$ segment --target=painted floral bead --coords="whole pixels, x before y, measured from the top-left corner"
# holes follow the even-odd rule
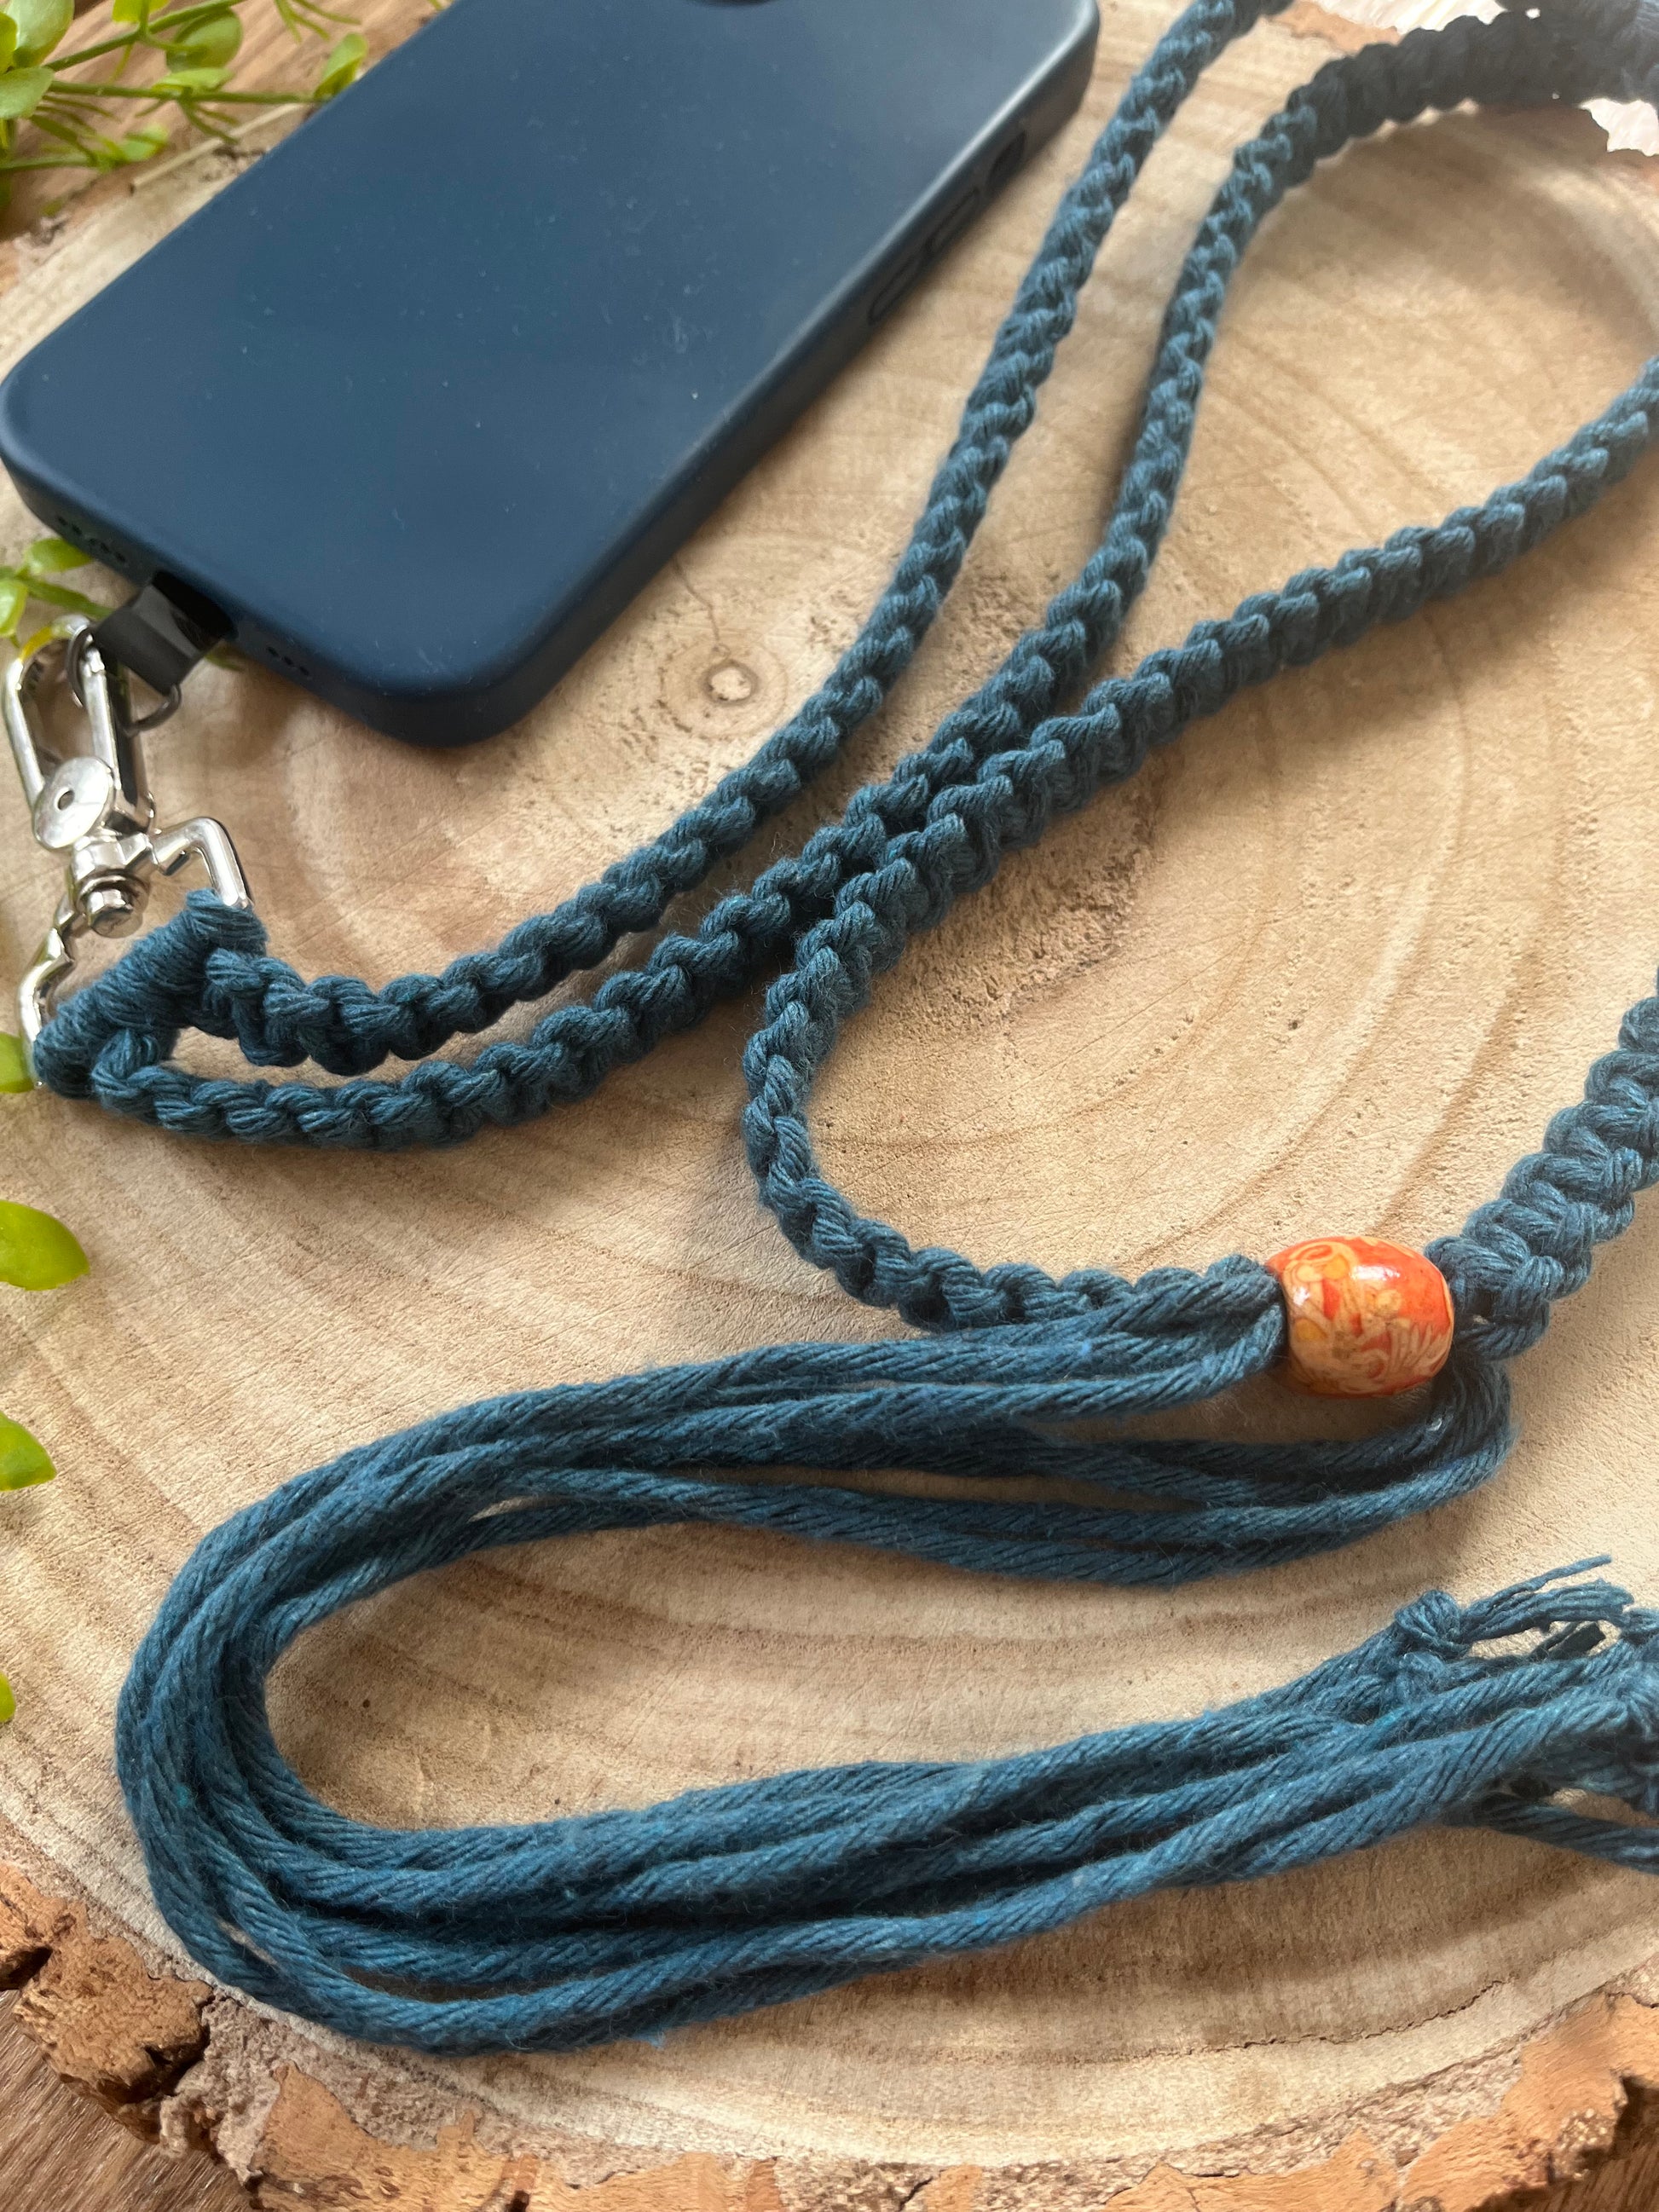
[[[1440,1271],[1422,1253],[1364,1237],[1328,1237],[1304,1241],[1282,1249],[1266,1262],[1280,1280],[1288,1314],[1285,1378],[1297,1388],[1319,1395],[1350,1396],[1392,1395],[1428,1380],[1443,1366],[1451,1348],[1454,1318],[1449,1290]]]

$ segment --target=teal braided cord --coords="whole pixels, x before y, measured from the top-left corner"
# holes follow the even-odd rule
[[[1263,11],[1253,0],[1201,0],[1179,20],[1134,81],[1058,213],[1000,330],[892,583],[827,684],[754,757],[666,831],[549,914],[522,923],[494,951],[459,960],[441,977],[404,976],[377,992],[350,978],[304,981],[287,965],[265,957],[259,927],[205,902],[124,963],[106,992],[85,993],[42,1039],[36,1067],[52,1085],[187,1134],[381,1147],[454,1141],[489,1123],[519,1121],[590,1092],[615,1067],[637,1059],[782,958],[803,922],[826,911],[850,860],[874,858],[884,834],[872,818],[860,842],[822,836],[707,919],[696,938],[670,937],[641,967],[607,979],[591,1006],[559,1008],[525,1045],[494,1045],[465,1069],[441,1061],[398,1082],[325,1090],[309,1085],[204,1084],[161,1063],[182,1026],[234,1036],[255,1063],[288,1066],[308,1058],[336,1074],[360,1074],[391,1056],[416,1060],[456,1034],[476,1031],[605,957],[624,934],[645,929],[797,795],[885,697],[946,595],[1014,442],[1026,428],[1099,246],[1163,129],[1214,56]],[[1115,630],[1104,610],[1056,641],[1057,666],[1020,666],[1030,714],[1040,713],[1079,680]]]

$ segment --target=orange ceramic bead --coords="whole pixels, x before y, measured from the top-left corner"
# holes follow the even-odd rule
[[[1449,1290],[1440,1271],[1420,1252],[1363,1237],[1329,1237],[1301,1242],[1275,1254],[1267,1263],[1279,1279],[1287,1309],[1286,1379],[1302,1389],[1319,1395],[1349,1396],[1392,1395],[1426,1381],[1443,1366],[1451,1348],[1454,1317]]]

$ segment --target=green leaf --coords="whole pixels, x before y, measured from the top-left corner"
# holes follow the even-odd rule
[[[0,1413],[0,1491],[16,1491],[41,1485],[54,1480],[56,1471],[49,1457],[37,1440],[21,1425]]]
[[[27,584],[15,574],[0,575],[0,635],[15,638],[29,597]],[[8,1087],[0,1082],[0,1090]]]
[[[0,1727],[7,1724],[15,1717],[15,1701],[9,1681],[3,1674],[0,1672]]]
[[[33,542],[27,550],[20,565],[22,576],[32,580],[87,566],[91,556],[61,537],[47,537]]]
[[[0,1032],[0,1094],[18,1094],[27,1092],[34,1087],[21,1039],[8,1033]]]
[[[127,162],[138,162],[149,159],[166,148],[169,136],[164,128],[152,125],[123,137],[118,143],[118,149]]]
[[[52,1216],[24,1205],[0,1200],[0,1280],[26,1291],[37,1291],[58,1287],[86,1273],[90,1263],[73,1234]]]
[[[228,9],[222,12],[204,16],[193,24],[167,47],[170,69],[228,65],[236,56],[242,40],[243,27],[238,16]]]
[[[367,55],[366,41],[361,33],[354,31],[341,38],[331,52],[323,73],[313,89],[318,100],[328,100],[347,88],[359,75]]]
[[[9,67],[14,58],[18,33],[16,21],[9,15],[0,12],[0,70]]]
[[[83,614],[94,620],[112,611],[108,603],[97,600],[66,586],[38,580],[31,583],[32,596],[49,605]]]
[[[43,60],[58,43],[70,26],[74,15],[73,0],[6,0],[4,12],[11,15],[17,26],[15,59],[21,65],[31,66]]]
[[[11,68],[0,76],[0,119],[20,119],[30,114],[55,82],[53,72],[42,67]]]
[[[144,88],[146,94],[161,97],[175,96],[193,97],[221,88],[229,76],[229,70],[221,67],[191,66],[172,70]]]
[[[137,24],[145,19],[144,0],[114,0],[111,13],[112,22],[119,24]]]

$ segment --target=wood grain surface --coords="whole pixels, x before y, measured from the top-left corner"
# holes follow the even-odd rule
[[[24,2029],[64,2074],[179,2148],[205,2138],[268,2202],[528,2209],[594,2194],[606,2212],[869,2211],[1364,2212],[1528,2202],[1584,2172],[1576,2205],[1642,2212],[1656,2191],[1641,2157],[1659,2075],[1659,1884],[1502,1838],[1436,1833],[1259,1887],[1154,1899],[1007,1954],[911,1972],[666,2040],[566,2057],[435,2062],[349,2046],[192,1985],[151,1907],[111,1768],[111,1711],[135,1642],[198,1535],[295,1471],[458,1401],[798,1335],[854,1338],[886,1328],[797,1261],[755,1203],[737,1127],[750,1003],[726,1009],[574,1111],[436,1157],[321,1158],[182,1146],[39,1096],[6,1112],[4,1191],[66,1216],[94,1258],[87,1282],[5,1313],[0,1398],[54,1449],[62,1480],[6,1503],[0,1646],[21,1709],[0,1749],[1,1935]],[[913,951],[849,1033],[817,1102],[826,1160],[866,1206],[976,1257],[1139,1268],[1352,1229],[1417,1242],[1455,1225],[1578,1086],[1659,957],[1658,471],[1651,466],[1510,575],[1244,700],[1024,857]],[[1358,1639],[1429,1583],[1469,1594],[1603,1549],[1644,1597],[1658,1598],[1659,1207],[1650,1206],[1516,1373],[1523,1443],[1486,1493],[1328,1561],[1174,1594],[1013,1586],[895,1560],[705,1530],[591,1538],[399,1589],[306,1638],[275,1685],[278,1732],[313,1785],[361,1816],[429,1824],[630,1803],[813,1759],[981,1755],[1201,1706],[1279,1682]],[[231,823],[277,948],[305,966],[384,976],[483,942],[599,869],[744,756],[825,671],[881,586],[997,321],[1062,185],[1166,15],[1156,0],[1110,7],[1088,108],[554,695],[515,732],[457,757],[410,753],[263,674],[204,671],[151,757],[163,807]],[[1609,155],[1587,118],[1456,118],[1345,155],[1272,222],[1237,284],[1170,544],[1121,660],[1295,570],[1516,475],[1629,378],[1659,333],[1659,198],[1640,159]],[[896,700],[820,792],[763,842],[778,851],[934,725],[1094,542],[1175,264],[1233,145],[1347,33],[1306,9],[1230,54],[1187,108],[1116,234],[951,606]],[[8,363],[211,187],[211,163],[135,191],[106,186],[9,248],[0,360]],[[152,2161],[48,2111],[39,2075],[0,2106],[3,2212],[45,2204],[46,2138],[85,2143],[83,2204],[213,2203],[200,2170],[169,2196]],[[0,970],[19,969],[50,906],[52,870],[0,799]],[[1265,1432],[1287,1409],[1265,1385],[1218,1416]],[[5,493],[0,552],[31,533]]]

